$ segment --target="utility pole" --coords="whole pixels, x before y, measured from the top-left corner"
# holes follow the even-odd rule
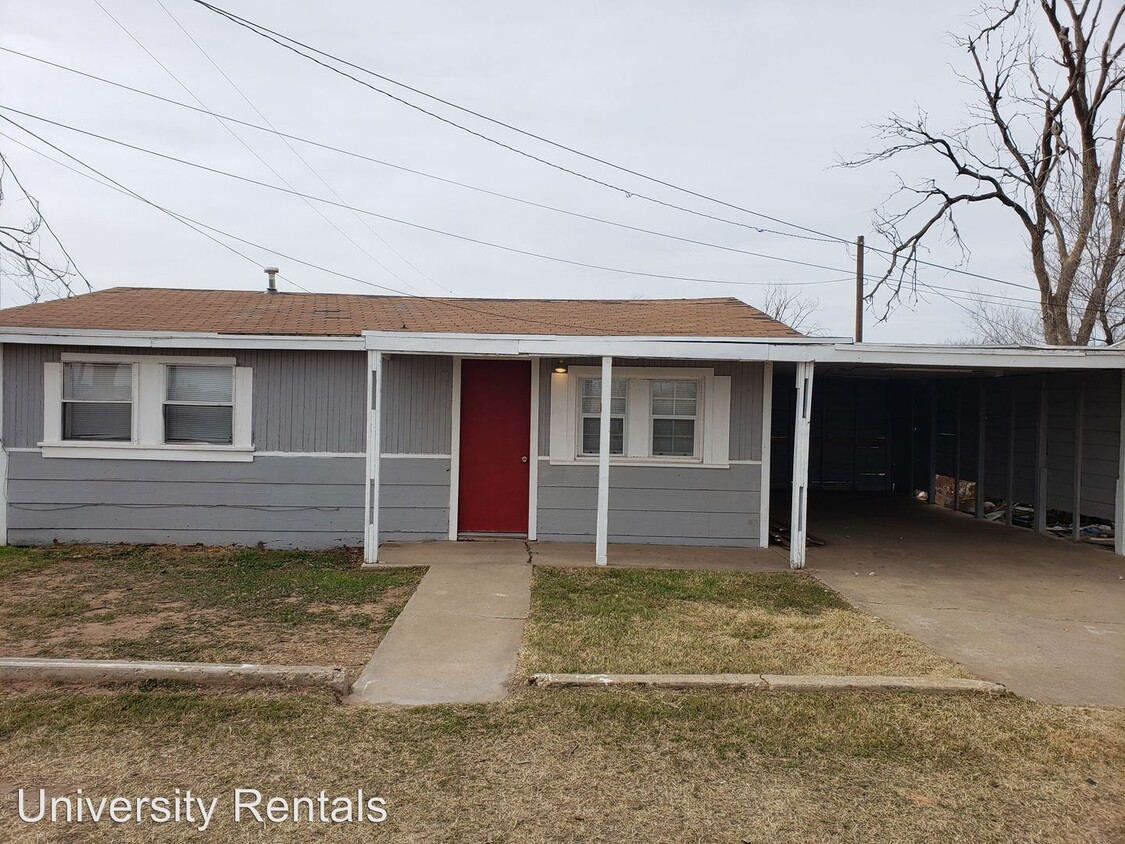
[[[864,288],[864,236],[857,236],[856,245],[856,286],[855,309],[855,325],[854,338],[856,343],[863,342],[863,310]]]

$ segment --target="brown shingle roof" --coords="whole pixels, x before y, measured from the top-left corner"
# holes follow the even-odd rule
[[[261,335],[355,336],[366,330],[487,334],[526,334],[733,337],[801,337],[799,333],[735,298],[624,300],[559,300],[422,298],[336,294],[315,294],[156,288],[114,288],[71,298],[0,310],[0,327],[168,331]]]

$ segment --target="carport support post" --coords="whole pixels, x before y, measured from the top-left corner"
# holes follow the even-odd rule
[[[1083,463],[1084,439],[1084,410],[1086,387],[1085,374],[1079,376],[1078,396],[1075,408],[1075,417],[1073,471],[1073,484],[1072,541],[1079,542],[1081,538],[1082,477]]]
[[[1042,534],[1046,532],[1047,518],[1047,482],[1048,478],[1047,459],[1048,429],[1048,382],[1045,375],[1041,375],[1039,381],[1039,405],[1037,435],[1037,448],[1035,486],[1036,493],[1035,508],[1035,531]]]
[[[936,503],[937,437],[937,387],[935,381],[930,381],[929,386],[929,454],[927,488],[927,504],[932,505]]]
[[[981,380],[979,384],[978,413],[978,448],[977,459],[975,509],[974,516],[979,519],[984,517],[984,489],[986,434],[987,414],[987,391],[985,381]]]
[[[1014,471],[1016,424],[1017,398],[1016,392],[1018,382],[1012,378],[1009,383],[1010,388],[1009,403],[1009,418],[1007,466],[1007,478],[1005,498],[1006,502],[1006,524],[1010,526],[1014,524]]]
[[[1121,375],[1121,409],[1119,427],[1119,440],[1118,473],[1114,514],[1115,518],[1114,526],[1115,532],[1114,550],[1117,555],[1125,556],[1125,369]]]
[[[379,539],[378,521],[379,515],[381,431],[383,372],[383,353],[369,350],[367,370],[366,437],[364,563],[377,564]]]
[[[601,390],[598,479],[595,563],[599,566],[607,566],[609,483],[611,403],[612,399],[612,356],[603,356],[601,371]]]
[[[810,361],[797,363],[796,380],[796,399],[793,456],[793,475],[790,533],[790,564],[793,569],[804,568],[806,555],[807,515],[807,495],[814,363]]]

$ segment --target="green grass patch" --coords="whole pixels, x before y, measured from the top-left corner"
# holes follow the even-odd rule
[[[521,660],[521,672],[630,673],[743,673],[932,674],[960,676],[960,670],[906,635],[848,605],[839,595],[809,575],[791,572],[718,572],[556,568],[538,567],[535,572],[531,612]]]

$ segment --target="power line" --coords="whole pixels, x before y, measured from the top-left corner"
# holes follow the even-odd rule
[[[145,198],[136,192],[7,117],[0,114],[0,119],[20,129],[47,146],[91,171],[113,185],[106,184],[52,159],[37,150],[32,150],[48,159],[106,187],[116,186],[120,191],[157,209],[182,222],[190,223],[213,232],[322,272],[395,294],[404,298],[424,300],[449,308],[489,316],[498,316],[529,324],[576,329],[585,329],[583,325],[555,322],[520,316],[516,317],[463,304],[454,299],[413,295],[319,265],[245,239],[169,210]],[[241,253],[204,232],[195,230],[237,255]]]
[[[92,1],[142,50],[206,112],[213,114],[203,101],[163,62],[138,39],[136,35],[123,24],[98,0]],[[305,204],[341,235],[387,273],[409,287],[415,288],[396,274],[365,249],[317,207],[305,199]],[[214,115],[224,129],[276,177],[292,189],[293,186],[285,178],[242,138],[216,115]]]
[[[43,213],[38,203],[25,188],[7,158],[0,151],[0,161],[7,172],[20,190],[32,205],[40,221],[51,235],[67,260],[69,264],[83,281],[89,291],[93,291],[93,286],[71,255]],[[69,284],[63,279],[59,278],[67,290],[69,296]]]
[[[840,272],[849,272],[844,269],[797,261],[763,253],[646,228],[550,205],[434,174],[307,138],[264,126],[169,98],[44,59],[0,46],[0,51],[7,52],[134,93],[201,114],[207,114],[238,125],[279,136],[284,139],[294,141],[442,183],[543,210],[639,233],[750,256],[776,260]]]
[[[7,117],[0,115],[0,119],[7,122],[55,150],[80,164],[98,175],[108,183],[112,183],[118,190],[144,203],[181,222],[236,255],[243,258],[256,266],[261,266],[258,262],[227,244],[198,229],[189,218],[183,217],[156,203],[149,200],[103,173],[88,165]],[[14,142],[30,149],[27,145],[5,135]],[[295,282],[289,282],[301,289]]]
[[[193,1],[242,27],[333,72],[439,121],[514,153],[549,167],[620,193],[630,198],[636,197],[683,212],[764,233],[805,239],[847,243],[843,239],[720,201],[622,167],[570,148],[429,94],[286,36],[201,0]],[[713,215],[638,192],[577,171],[508,144],[422,107],[303,52],[293,44],[453,108],[524,135],[632,175],[728,206],[752,215],[814,234],[819,237],[810,237],[762,227]]]
[[[242,99],[267,125],[272,133],[280,137],[287,147],[316,178],[319,182],[333,194],[337,200],[344,202],[343,197],[336,191],[283,134],[278,132],[275,126],[213,58],[192,34],[168,8],[162,0],[155,0],[165,13],[194,45],[215,69],[239,95]],[[352,215],[381,243],[409,267],[436,287],[442,289],[440,285],[407,258],[391,244],[364,218],[353,210]],[[396,275],[400,281],[407,282]]]
[[[297,191],[173,156],[96,133],[0,104],[2,109],[80,134],[170,161],[286,194],[293,194],[314,201],[351,210],[378,218],[435,234],[500,250],[569,265],[648,278],[706,284],[766,286],[774,282],[741,281],[683,276],[626,269],[587,262],[523,249],[432,227]],[[846,269],[763,254],[758,254],[761,257],[807,267],[843,273],[850,272]],[[788,282],[789,286],[810,286],[826,282]]]
[[[210,115],[229,122],[259,131],[276,135],[287,141],[293,141],[329,151],[381,166],[494,197],[555,213],[636,232],[700,246],[779,261],[793,261],[776,256],[632,225],[546,204],[482,187],[391,162],[361,153],[281,131],[272,126],[264,126],[169,98],[122,83],[6,47],[0,46],[0,50],[39,63],[193,112]],[[843,268],[829,268],[822,265],[811,266],[843,272]],[[956,288],[945,288],[957,292],[969,292]],[[1002,281],[981,276],[986,280]]]
[[[517,148],[437,114],[303,52],[299,47],[428,99],[529,138],[630,175],[710,202],[813,235],[818,239],[851,245],[851,240],[773,216],[708,195],[612,162],[515,126],[394,79],[288,36],[202,0],[192,1],[255,34],[355,82],[433,118],[535,161],[614,190],[689,213],[756,230],[785,236],[798,237],[792,233],[760,228],[690,209],[630,190],[570,169]],[[1004,285],[1033,289],[1038,289],[1030,285],[1005,280],[912,257],[914,263]],[[867,247],[873,252],[886,256],[892,255],[893,251]]]
[[[438,299],[431,297],[414,297],[387,287],[298,258],[211,226],[156,204],[58,147],[0,114],[2,119],[95,173],[96,177],[64,163],[4,133],[0,135],[55,164],[102,186],[143,202],[163,212],[226,249],[256,265],[254,261],[244,254],[200,230],[204,229],[295,262],[306,267],[368,286],[412,298],[426,299],[443,305],[486,315],[499,316],[495,313],[454,303],[446,299]],[[924,282],[920,282],[921,286],[933,289],[935,293],[969,314],[974,313],[958,301],[964,297],[943,294]],[[524,322],[571,328],[579,327],[574,325],[522,318]],[[282,276],[289,283],[308,293],[308,289]],[[847,278],[825,281],[832,283],[852,280]]]

